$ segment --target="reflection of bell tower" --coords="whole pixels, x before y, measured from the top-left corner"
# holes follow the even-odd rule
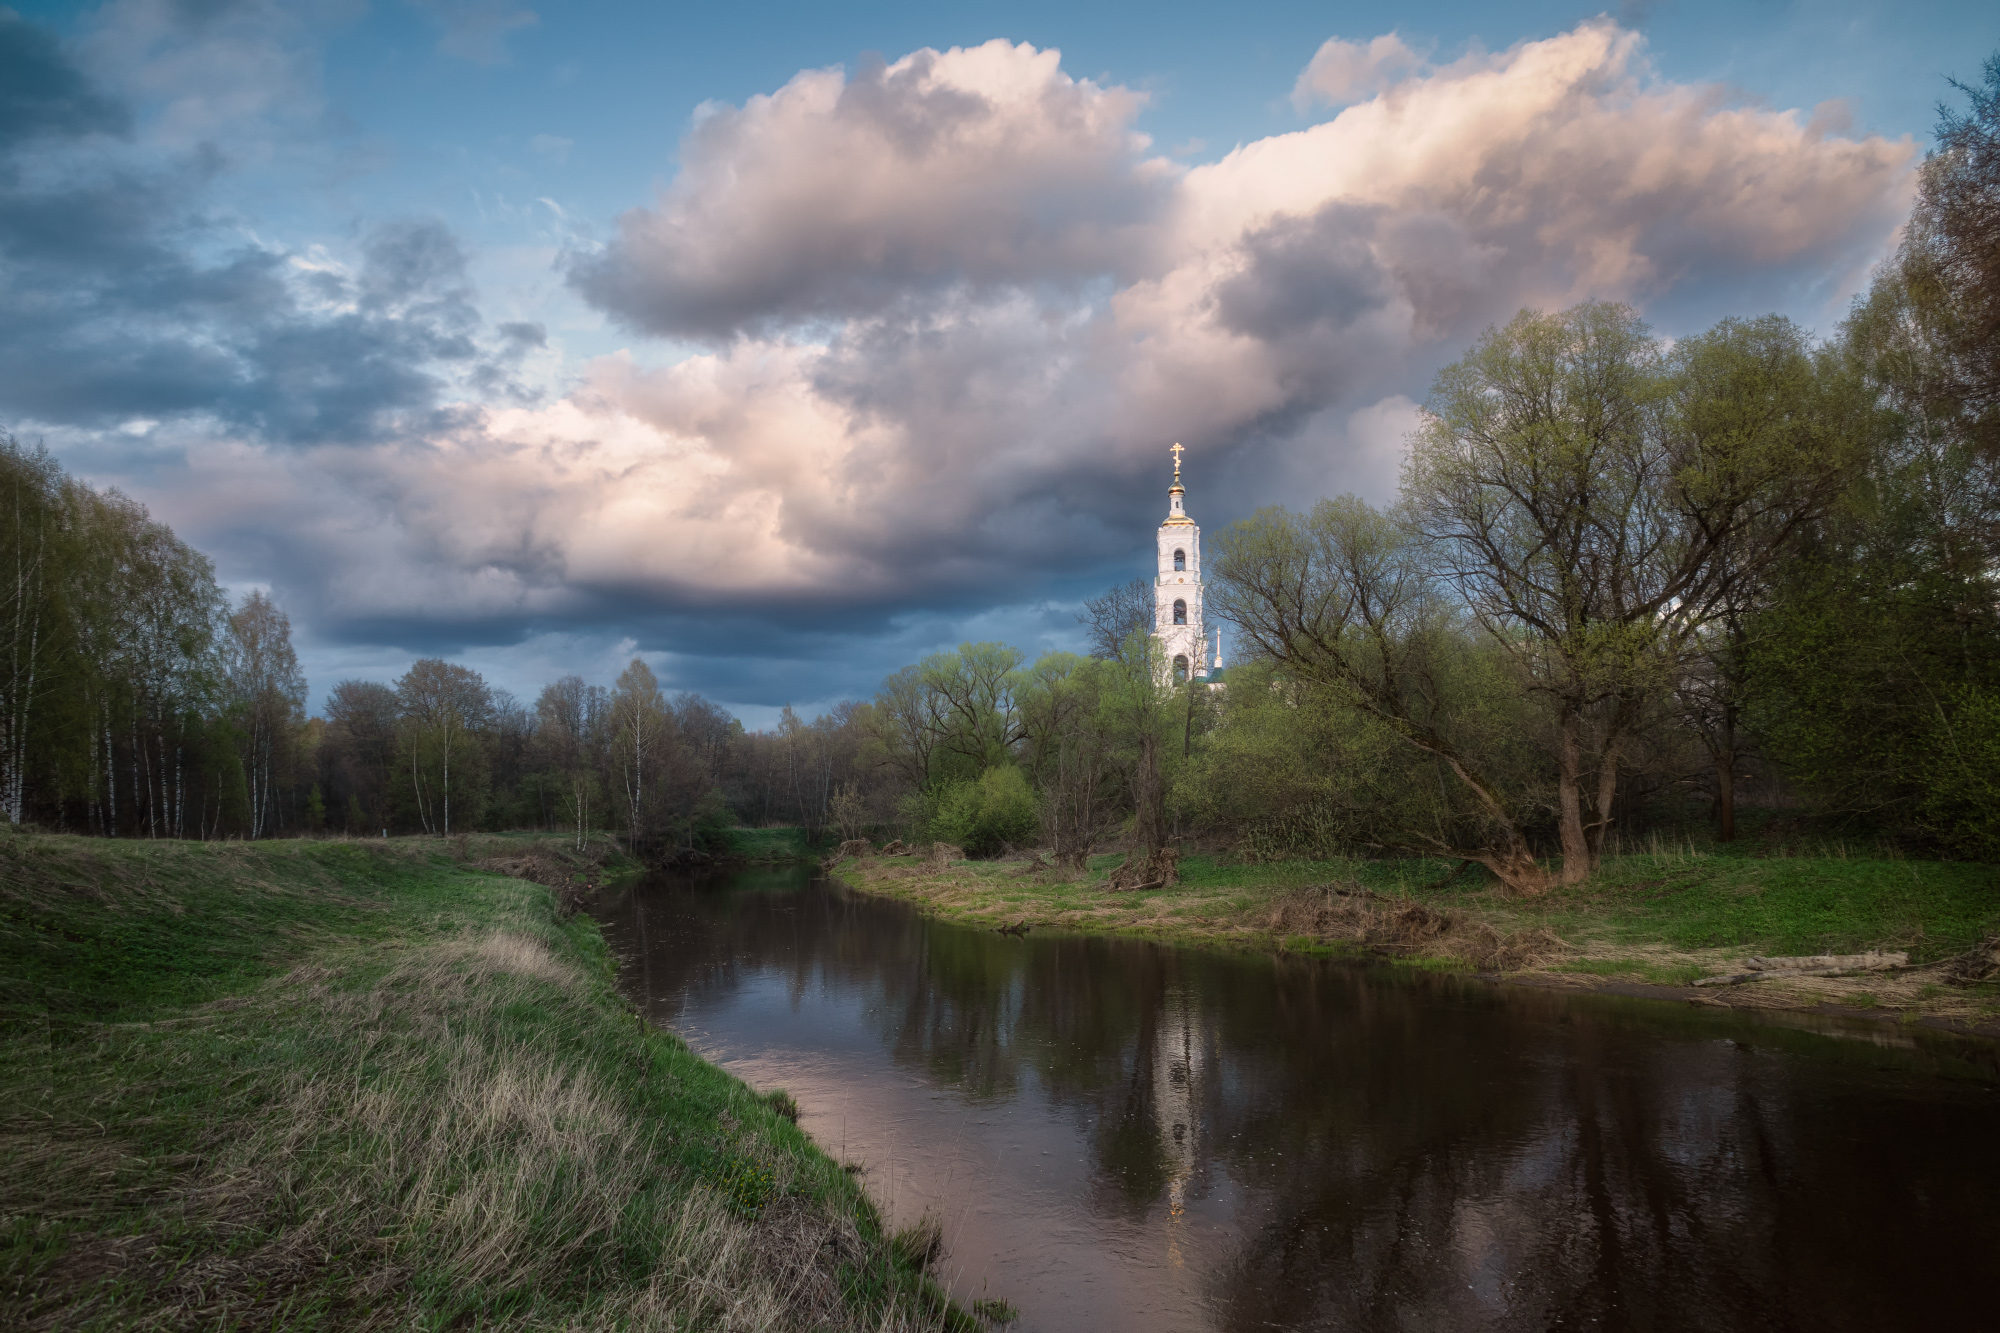
[[[1158,567],[1156,581],[1155,636],[1160,640],[1173,680],[1208,676],[1202,613],[1202,583],[1200,575],[1200,530],[1184,512],[1184,490],[1180,474],[1181,444],[1171,447],[1175,458],[1174,478],[1169,493],[1169,514],[1158,530]]]
[[[1206,1058],[1196,1027],[1196,1010],[1188,994],[1172,990],[1165,997],[1154,1042],[1152,1070],[1155,1125],[1169,1174],[1169,1215],[1178,1218],[1185,1210],[1185,1187],[1194,1174],[1198,1162],[1199,1088]]]

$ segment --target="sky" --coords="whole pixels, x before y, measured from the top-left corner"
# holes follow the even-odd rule
[[[928,652],[969,639],[1076,649],[1079,600],[1149,570],[1175,442],[1185,443],[1189,513],[1211,533],[1265,505],[1394,495],[1403,442],[1435,373],[1520,308],[1626,300],[1667,337],[1774,310],[1827,334],[1895,241],[1941,102],[2000,45],[2000,5],[1811,3],[1171,4],[540,5],[509,0],[117,0],[0,8],[0,426],[46,445],[74,475],[128,492],[210,557],[230,591],[267,590],[289,614],[315,705],[339,679],[392,680],[420,655],[459,659],[525,699],[567,672],[607,683],[633,655],[761,727],[788,703],[809,716]]]

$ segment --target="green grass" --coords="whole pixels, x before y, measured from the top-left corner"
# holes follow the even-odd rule
[[[794,826],[761,828],[737,828],[728,830],[728,855],[742,859],[756,861],[816,860],[821,853],[807,840],[806,829]]]
[[[1463,930],[1416,952],[1439,955],[1438,966],[1462,966],[1450,956],[1485,925],[1501,938],[1549,932],[1570,947],[1544,965],[1567,971],[1680,986],[1716,970],[1717,952],[1777,954],[1906,950],[1918,965],[1952,957],[2000,930],[2000,868],[1972,863],[1910,860],[1879,852],[1864,857],[1840,846],[1779,848],[1765,843],[1718,850],[1686,843],[1610,856],[1586,883],[1528,899],[1509,894],[1483,869],[1435,859],[1350,859],[1250,863],[1232,856],[1193,854],[1181,859],[1177,885],[1149,893],[1109,894],[1103,884],[1123,854],[1093,856],[1084,877],[1022,876],[1018,864],[963,863],[941,878],[926,875],[916,857],[844,865],[838,873],[862,886],[923,902],[943,915],[980,922],[1019,921],[1068,929],[1275,946],[1290,952],[1344,951],[1345,940],[1297,935],[1297,925],[1273,926],[1272,906],[1290,889],[1330,882],[1360,886],[1384,896],[1383,911],[1406,899],[1458,914]]]
[[[968,1323],[894,1247],[860,1188],[788,1120],[784,1101],[758,1094],[635,1017],[613,989],[608,952],[588,919],[559,920],[547,889],[463,865],[442,844],[309,842],[210,845],[10,835],[0,845],[0,1325],[22,1328],[427,1328],[938,1327]]]
[[[1240,889],[1249,903],[1291,886],[1330,881],[1355,882],[1379,892],[1545,926],[1559,934],[1600,934],[1619,944],[1660,946],[1685,951],[1732,947],[1773,954],[1852,952],[1867,948],[1908,949],[1914,962],[1929,961],[1963,951],[2000,928],[2000,868],[1974,863],[1827,856],[1764,858],[1710,851],[1610,856],[1587,883],[1530,900],[1512,897],[1477,866],[1447,882],[1452,862],[1411,859],[1241,864],[1195,855],[1181,862],[1182,884],[1165,894]]]

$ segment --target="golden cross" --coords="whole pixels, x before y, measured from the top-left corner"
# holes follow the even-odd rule
[[[1180,443],[1176,442],[1171,448],[1170,452],[1174,454],[1175,468],[1177,477],[1180,471],[1181,455],[1184,452],[1183,447]]]

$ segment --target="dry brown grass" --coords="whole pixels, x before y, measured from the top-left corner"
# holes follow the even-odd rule
[[[1307,937],[1317,942],[1358,944],[1396,952],[1460,959],[1481,971],[1501,972],[1543,967],[1570,952],[1570,946],[1545,928],[1529,927],[1502,933],[1490,924],[1449,908],[1440,909],[1409,899],[1379,895],[1358,885],[1320,884],[1291,889],[1273,898],[1268,910],[1267,928],[1282,938]]]

